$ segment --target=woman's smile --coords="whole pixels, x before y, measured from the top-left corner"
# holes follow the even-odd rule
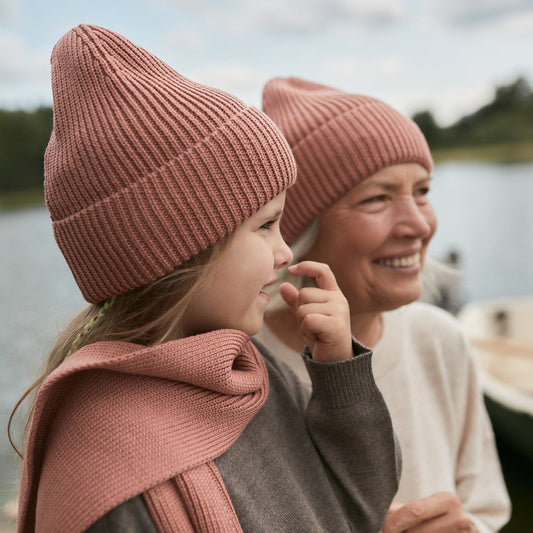
[[[374,260],[373,263],[383,266],[387,268],[406,270],[413,270],[413,266],[414,267],[419,270],[421,256],[420,252],[417,252],[409,254],[392,256],[391,257],[381,258]]]

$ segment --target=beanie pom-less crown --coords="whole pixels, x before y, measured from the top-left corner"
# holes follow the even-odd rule
[[[421,131],[413,121],[379,100],[366,96],[347,93],[327,86],[295,78],[274,78],[265,85],[263,93],[263,109],[280,128],[290,145],[297,164],[298,178],[295,185],[288,191],[282,223],[282,233],[290,245],[315,218],[358,183],[388,166],[401,163],[419,163],[431,173],[432,160],[428,145]]]
[[[222,91],[191,81],[148,52],[116,33],[96,26],[80,25],[63,36],[55,46],[51,56],[54,121],[53,131],[45,155],[45,198],[52,220],[55,238],[86,300],[98,302],[159,278],[225,236],[295,181],[296,167],[288,144],[276,126],[265,114]]]

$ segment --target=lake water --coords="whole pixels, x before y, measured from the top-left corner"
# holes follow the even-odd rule
[[[438,257],[454,250],[459,253],[464,275],[463,287],[466,300],[533,294],[533,164],[499,165],[471,163],[447,163],[436,166],[430,197],[435,207],[439,221],[439,228],[430,246],[430,253]],[[7,441],[5,429],[11,408],[37,371],[52,341],[71,316],[85,305],[64,261],[54,242],[47,210],[42,207],[0,214],[0,248],[2,255],[0,270],[0,335],[1,357],[0,390],[0,508],[10,495],[16,479],[16,461]]]
[[[499,297],[533,294],[533,164],[500,165],[473,163],[447,163],[436,166],[430,197],[435,207],[439,224],[437,232],[430,245],[429,252],[438,256],[455,249],[459,252],[463,267],[465,300],[472,300]]]

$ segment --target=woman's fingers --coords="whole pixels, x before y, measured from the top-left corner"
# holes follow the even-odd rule
[[[454,533],[463,532],[467,533],[474,532],[475,528],[464,511],[457,495],[447,492],[440,492],[424,498],[407,502],[395,510],[391,510],[387,516],[383,529],[383,533],[401,533],[406,531],[420,533],[429,533],[434,531]]]

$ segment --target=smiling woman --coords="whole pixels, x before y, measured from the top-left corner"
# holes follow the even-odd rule
[[[436,217],[427,196],[430,179],[428,171],[417,163],[404,163],[386,167],[352,189],[321,214],[318,235],[306,255],[309,259],[322,261],[330,265],[350,302],[352,314],[379,312],[394,309],[408,301],[416,300],[422,291],[422,269],[428,244],[436,229]],[[361,338],[365,338],[365,331],[353,331]]]
[[[498,530],[509,518],[509,503],[474,364],[457,321],[441,310],[415,301],[421,296],[423,271],[427,248],[436,230],[436,216],[428,196],[433,165],[428,145],[416,124],[379,100],[338,90],[304,80],[276,78],[264,86],[263,107],[285,133],[297,162],[298,180],[288,192],[281,230],[294,250],[295,260],[309,259],[328,263],[349,303],[352,334],[364,344],[374,348],[373,371],[388,406],[402,447],[403,469],[399,490],[382,531],[392,533],[420,525],[452,533],[475,530],[486,533]],[[279,300],[268,313],[258,339],[292,366],[304,384],[310,383],[298,353],[306,341],[289,309]]]

